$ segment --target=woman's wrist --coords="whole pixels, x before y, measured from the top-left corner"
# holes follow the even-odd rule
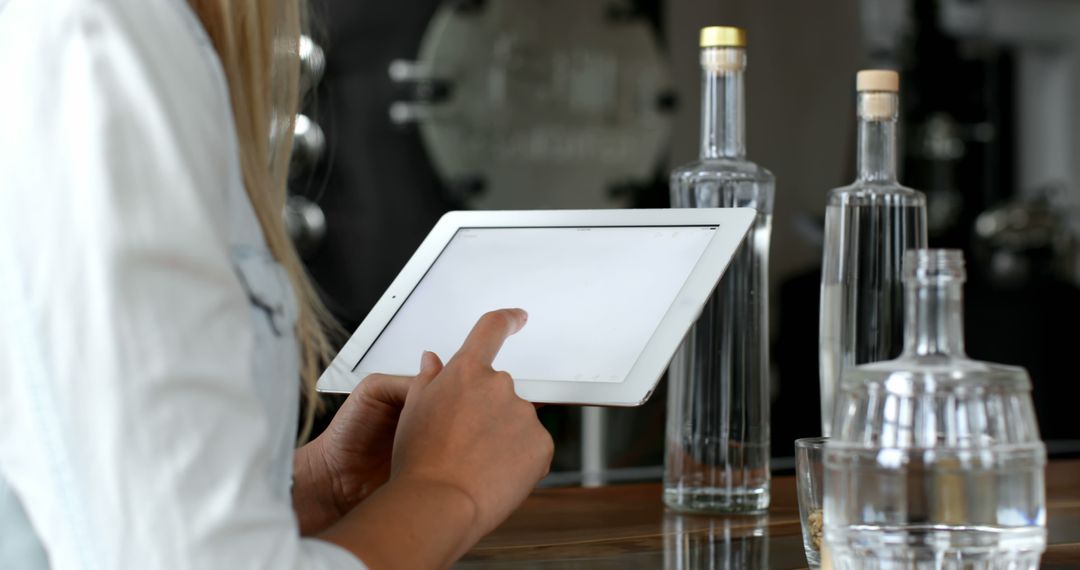
[[[478,511],[475,501],[463,490],[453,485],[433,480],[406,477],[391,480],[319,536],[352,552],[371,568],[385,569],[404,568],[439,568],[447,566],[464,554],[480,537],[476,523]]]
[[[340,506],[336,496],[334,475],[327,462],[319,438],[297,449],[294,455],[293,486],[292,490],[293,508],[296,513],[302,535],[313,535],[325,529],[339,520],[346,513]]]

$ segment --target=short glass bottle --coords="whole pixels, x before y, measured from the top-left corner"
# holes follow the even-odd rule
[[[701,58],[703,83],[701,159],[675,170],[671,176],[672,207],[752,207],[759,213],[745,242],[736,254],[697,323],[691,328],[669,368],[664,503],[675,510],[706,512],[748,512],[765,510],[769,504],[769,446],[768,263],[775,180],[770,172],[746,159],[744,73],[746,65],[745,32],[738,28],[712,27],[701,30]]]
[[[1036,569],[1046,544],[1044,472],[1047,454],[1038,433],[1027,372],[1021,368],[976,361],[966,357],[963,338],[962,285],[965,275],[962,253],[955,250],[913,250],[905,256],[906,311],[905,350],[898,359],[854,367],[844,372],[833,432],[825,447],[825,542],[835,569]]]
[[[899,355],[903,345],[903,293],[901,277],[903,255],[908,249],[927,247],[927,221],[926,198],[921,192],[902,186],[897,179],[897,133],[899,76],[896,72],[885,70],[863,70],[857,75],[858,151],[858,177],[854,184],[830,190],[826,211],[819,331],[820,387],[823,436],[830,436],[836,386],[845,368],[864,363],[891,359]]]

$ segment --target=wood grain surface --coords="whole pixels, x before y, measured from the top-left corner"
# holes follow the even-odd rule
[[[661,486],[657,483],[618,485],[590,489],[573,488],[537,490],[500,528],[479,543],[457,566],[463,568],[554,569],[617,569],[659,568],[670,569],[717,568],[805,568],[805,564],[793,477],[773,478],[771,509],[763,515],[710,516],[686,515],[666,511],[661,500]],[[1047,470],[1049,547],[1043,558],[1043,568],[1080,568],[1080,460],[1052,461]]]

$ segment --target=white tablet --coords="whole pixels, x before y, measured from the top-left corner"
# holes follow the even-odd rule
[[[512,374],[518,395],[531,402],[623,406],[640,405],[647,400],[693,322],[697,317],[753,222],[756,212],[748,208],[714,209],[507,211],[448,212],[436,225],[321,378],[317,387],[324,392],[349,392],[369,373],[417,375],[422,351],[432,350],[445,361],[454,355],[480,316],[490,310],[516,307],[528,311],[528,325],[507,340],[493,365]]]

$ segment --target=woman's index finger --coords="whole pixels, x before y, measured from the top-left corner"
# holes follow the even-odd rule
[[[467,337],[458,353],[460,355],[468,355],[476,360],[488,365],[492,363],[508,337],[521,330],[527,321],[527,313],[521,309],[501,309],[486,313],[480,318]]]

